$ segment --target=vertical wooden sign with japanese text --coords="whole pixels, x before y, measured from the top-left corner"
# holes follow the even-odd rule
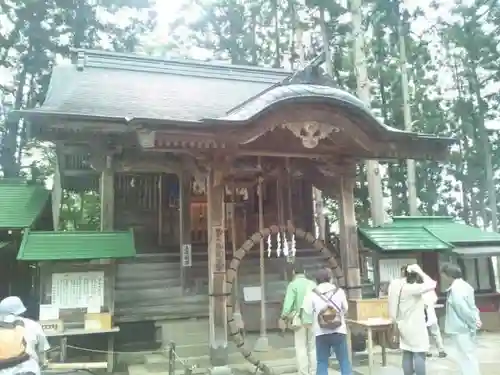
[[[214,271],[222,273],[226,271],[225,262],[225,232],[223,226],[212,226],[212,238],[214,242],[215,256],[215,267]]]
[[[182,266],[185,267],[191,267],[192,265],[192,248],[191,244],[183,244],[182,247]]]

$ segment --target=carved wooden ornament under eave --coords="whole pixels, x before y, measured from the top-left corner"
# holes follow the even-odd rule
[[[320,140],[327,138],[330,134],[334,133],[338,133],[340,129],[329,124],[321,123],[312,121],[314,122],[309,122],[289,123],[283,124],[282,127],[287,129],[291,131],[295,136],[301,140],[304,147],[310,149],[314,148],[318,146]]]
[[[154,131],[144,129],[140,129],[136,131],[138,140],[139,143],[142,148],[154,148],[155,146],[156,132]]]

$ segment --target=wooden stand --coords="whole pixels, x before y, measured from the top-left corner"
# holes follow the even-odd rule
[[[56,369],[60,370],[65,369],[69,369],[73,370],[78,369],[106,369],[108,373],[112,373],[114,369],[114,334],[119,332],[119,327],[114,327],[108,330],[96,330],[74,329],[65,330],[62,332],[48,332],[46,337],[57,337],[60,341],[60,363],[51,363],[49,366],[50,369]],[[71,363],[65,363],[67,359],[68,337],[83,336],[86,335],[106,335],[108,340],[107,357],[107,362],[102,362]]]
[[[368,320],[372,318],[380,318],[389,319],[388,302],[388,298],[383,298],[379,299],[366,299],[362,300],[358,299],[350,299],[348,302],[348,315],[350,319],[357,321],[361,321]]]
[[[368,362],[368,375],[373,375],[374,362],[373,343],[373,332],[380,332],[388,329],[392,325],[392,321],[387,319],[370,319],[362,321],[352,320],[348,319],[347,322],[349,339],[348,337],[349,348],[349,352],[352,356],[352,351],[350,347],[351,339],[351,327],[355,326],[367,332],[367,340]],[[382,365],[383,367],[387,366],[386,348],[382,345]]]

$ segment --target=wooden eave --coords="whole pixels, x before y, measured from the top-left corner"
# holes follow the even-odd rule
[[[139,144],[145,149],[174,152],[189,149],[225,149],[241,155],[256,155],[260,152],[264,155],[283,155],[315,158],[330,157],[335,155],[360,159],[397,159],[401,158],[422,159],[445,159],[449,152],[449,146],[455,141],[448,138],[440,138],[383,129],[370,134],[359,124],[362,120],[346,116],[336,108],[301,103],[290,105],[268,112],[246,124],[230,124],[192,129],[188,130],[180,127],[174,129],[148,130],[145,125],[138,133],[139,138],[146,135],[149,140],[148,145],[139,139]],[[309,122],[315,122],[329,126],[334,130],[314,148],[301,147],[299,139],[290,139],[290,132],[286,124],[305,124]],[[279,142],[269,139],[273,133],[280,133]]]

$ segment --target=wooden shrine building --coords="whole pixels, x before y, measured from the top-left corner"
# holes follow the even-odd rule
[[[58,174],[54,182],[64,189],[99,189],[102,203],[101,216],[103,230],[133,230],[137,257],[126,261],[118,261],[115,291],[115,318],[118,323],[165,320],[210,316],[209,343],[212,366],[224,366],[227,362],[227,340],[229,335],[248,356],[233,315],[239,304],[246,325],[259,326],[259,310],[252,310],[251,298],[279,302],[284,293],[286,263],[300,257],[313,268],[328,261],[340,283],[346,287],[351,297],[360,297],[360,267],[354,205],[354,190],[357,164],[366,159],[440,159],[446,156],[453,140],[396,130],[382,124],[359,99],[332,86],[319,67],[314,65],[295,73],[282,70],[181,60],[164,60],[131,55],[81,50],[75,54],[74,64],[55,66],[45,102],[38,108],[17,112],[30,123],[30,134],[40,139],[54,142],[58,159]],[[338,202],[341,209],[339,254],[310,234],[314,229],[311,191],[313,186]],[[228,296],[232,292],[238,302]]]

